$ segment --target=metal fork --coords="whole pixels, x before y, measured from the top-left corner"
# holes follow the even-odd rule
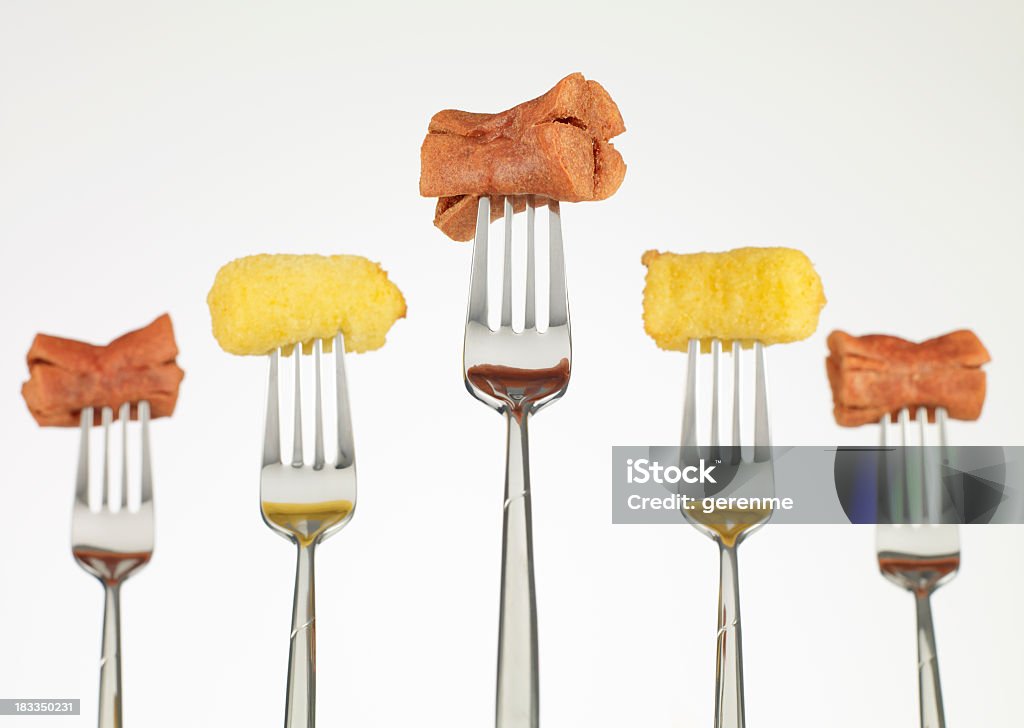
[[[889,523],[879,523],[876,534],[876,549],[880,571],[887,579],[914,594],[916,601],[920,714],[922,728],[944,728],[945,722],[930,599],[932,593],[955,576],[960,564],[959,526],[954,523],[942,523],[941,461],[947,446],[946,426],[947,414],[943,407],[935,410],[936,427],[929,428],[927,410],[921,406],[916,413],[920,428],[921,448],[907,448],[909,411],[906,407],[898,414],[899,446],[895,467],[888,467]],[[880,422],[880,443],[885,449],[889,440],[887,415]],[[928,443],[938,438],[938,453]],[[938,431],[929,436],[930,428]]]
[[[720,553],[720,587],[718,613],[715,726],[719,728],[743,728],[745,720],[737,550],[741,542],[772,517],[772,507],[730,509],[706,515],[701,507],[681,508],[683,515],[694,525],[718,544]],[[766,364],[764,346],[758,342],[754,344],[755,373],[754,447],[744,453],[741,422],[741,345],[737,342],[732,342],[731,353],[733,361],[732,434],[731,446],[723,449],[720,436],[720,361],[723,344],[717,339],[711,342],[713,376],[712,389],[710,447],[704,451],[716,468],[716,498],[739,492],[745,497],[768,499],[774,497],[774,482],[768,413]],[[697,386],[700,345],[699,340],[689,340],[688,349],[681,455],[684,464],[698,464],[701,457],[697,431]]]
[[[471,394],[507,418],[507,452],[504,503],[502,565],[495,725],[499,728],[536,728],[539,720],[537,622],[533,561],[527,425],[530,416],[565,394],[571,369],[571,340],[559,206],[556,201],[548,201],[549,249],[548,327],[542,334],[537,325],[537,299],[544,295],[536,284],[535,223],[537,200],[528,197],[526,208],[526,282],[524,328],[521,332],[513,331],[512,278],[513,207],[510,197],[504,202],[504,260],[499,329],[491,330],[488,325],[487,253],[490,201],[486,196],[479,201],[464,344],[464,381]]]
[[[142,432],[140,505],[137,510],[129,509],[128,433],[131,405],[126,403],[120,407],[121,433],[121,494],[116,511],[111,488],[111,463],[110,448],[113,411],[109,406],[101,408],[101,425],[103,429],[103,470],[99,510],[93,510],[89,503],[90,460],[89,455],[89,435],[94,423],[94,410],[90,407],[82,409],[80,423],[80,443],[75,496],[72,513],[72,553],[79,565],[103,584],[105,595],[99,698],[98,728],[120,728],[122,721],[120,622],[120,591],[122,583],[148,563],[154,548],[154,513],[149,436],[149,403],[142,400],[137,407]]]
[[[281,455],[278,382],[280,351],[270,353],[269,378],[261,477],[261,512],[264,520],[271,529],[297,545],[297,559],[284,728],[312,728],[315,724],[315,632],[314,553],[318,544],[338,531],[350,521],[356,505],[356,480],[355,457],[344,361],[344,338],[340,333],[334,338],[337,438],[334,462],[327,462],[325,455],[321,372],[322,344],[318,339],[313,346],[315,377],[315,413],[314,456],[311,464],[304,460],[301,403],[301,374],[302,346],[297,344],[294,350],[294,413],[292,462],[283,465]]]

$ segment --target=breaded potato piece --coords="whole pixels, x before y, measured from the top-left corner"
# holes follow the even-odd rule
[[[735,339],[747,348],[757,341],[767,345],[792,342],[807,338],[816,330],[820,311],[826,302],[821,281],[811,262],[803,252],[785,247],[747,247],[719,253],[674,254],[647,251],[641,260],[648,268],[643,300],[644,328],[660,348],[685,352],[690,339],[699,339],[705,352],[710,350],[710,339],[717,338],[728,348]]]
[[[335,334],[343,331],[347,352],[364,352],[377,349],[384,345],[387,333],[396,320],[406,315],[406,303],[401,292],[378,264],[360,256],[331,255],[260,254],[232,260],[219,270],[207,298],[211,315],[213,335],[224,350],[236,355],[262,355],[281,347],[287,355],[295,344],[303,344],[308,352],[316,339],[323,339],[325,351],[330,351]]]

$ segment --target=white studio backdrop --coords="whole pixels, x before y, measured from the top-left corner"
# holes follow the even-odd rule
[[[0,697],[81,697],[82,717],[23,719],[39,727],[95,724],[102,590],[73,563],[68,545],[76,433],[36,428],[19,396],[25,352],[37,330],[103,342],[168,310],[174,321],[186,375],[176,416],[153,425],[158,527],[154,562],[124,587],[123,603],[125,715],[128,724],[159,728],[281,723],[294,563],[292,550],[261,523],[256,495],[266,363],[224,355],[211,337],[205,295],[219,265],[255,252],[356,253],[381,261],[408,298],[409,316],[395,326],[384,349],[348,360],[360,478],[359,510],[350,526],[322,547],[318,561],[319,716],[325,726],[481,726],[492,722],[504,442],[503,421],[466,395],[459,370],[470,251],[432,228],[433,201],[417,197],[418,149],[431,114],[446,106],[492,112],[537,95],[575,69],[603,83],[619,104],[629,130],[615,142],[630,167],[620,192],[607,202],[564,206],[575,367],[567,396],[535,420],[532,445],[543,721],[552,726],[697,726],[712,722],[717,563],[714,546],[692,528],[611,525],[609,451],[613,444],[673,444],[679,435],[684,356],[659,351],[641,330],[642,252],[649,248],[685,252],[770,243],[802,248],[816,264],[829,298],[817,335],[769,352],[773,434],[777,444],[871,443],[876,433],[835,427],[824,369],[825,337],[834,328],[924,338],[962,327],[974,328],[993,354],[984,417],[951,430],[959,443],[1022,443],[1020,303],[1024,232],[1024,7],[1017,3],[588,3],[448,4],[12,2],[0,4],[0,305],[7,312],[0,378],[3,525],[0,534]],[[917,708],[913,600],[878,576],[870,527],[768,527],[741,549],[748,721],[793,728],[915,725]],[[950,725],[1016,726],[1024,637],[1012,625],[1024,608],[1020,567],[1024,527],[964,528],[962,573],[934,597],[939,650]]]

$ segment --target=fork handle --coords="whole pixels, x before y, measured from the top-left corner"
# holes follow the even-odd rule
[[[314,581],[314,544],[298,546],[298,550],[289,659],[285,720],[285,728],[312,728],[315,724],[315,604]]]
[[[99,728],[121,728],[122,720],[120,625],[120,583],[104,583],[105,599],[100,676],[99,703],[99,713],[98,724]]]
[[[716,691],[715,728],[744,728],[745,720],[738,573],[737,549],[735,545],[720,544],[720,588],[718,612],[717,652],[716,665]]]
[[[508,428],[504,510],[496,710],[496,728],[536,728],[539,720],[537,622],[533,562],[527,426],[528,413],[520,411],[506,412]]]
[[[945,728],[945,722],[932,615],[930,603],[930,592],[915,593],[917,616],[920,715],[922,728]]]

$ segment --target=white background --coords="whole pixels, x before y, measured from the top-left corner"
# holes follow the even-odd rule
[[[19,396],[24,354],[37,330],[103,342],[168,310],[174,318],[186,376],[176,417],[153,426],[159,520],[156,558],[124,590],[125,716],[132,727],[281,724],[293,571],[293,551],[262,524],[256,507],[265,362],[223,355],[210,335],[205,295],[219,265],[255,252],[354,252],[382,262],[408,297],[409,317],[395,326],[384,350],[349,359],[360,474],[359,510],[350,526],[323,547],[318,561],[319,714],[325,726],[480,726],[492,723],[504,433],[501,419],[465,394],[459,370],[470,250],[432,229],[433,202],[417,196],[418,150],[430,114],[446,106],[491,112],[537,95],[574,69],[603,82],[620,106],[629,131],[615,142],[630,167],[620,192],[607,202],[564,207],[574,343],[573,379],[568,395],[534,421],[532,450],[544,724],[551,726],[710,726],[718,560],[713,545],[693,529],[610,524],[610,445],[675,443],[680,421],[683,356],[659,351],[641,330],[642,251],[711,251],[749,244],[785,244],[808,252],[830,297],[815,337],[770,351],[773,433],[778,444],[870,443],[875,431],[836,428],[824,371],[825,335],[834,328],[924,338],[967,325],[993,352],[984,418],[952,429],[957,442],[1024,444],[1020,288],[1024,226],[1024,6],[1014,2],[534,3],[47,2],[6,0],[0,10],[0,310],[5,310],[0,402],[4,474],[0,487],[0,697],[81,697],[82,718],[0,719],[1,725],[91,725],[95,714],[102,593],[71,559],[68,534],[76,433],[36,428]],[[911,726],[917,721],[913,601],[877,575],[870,527],[768,527],[741,549],[748,717],[752,726]],[[962,573],[934,599],[949,724],[956,726],[1019,725],[1023,527],[964,529]]]

